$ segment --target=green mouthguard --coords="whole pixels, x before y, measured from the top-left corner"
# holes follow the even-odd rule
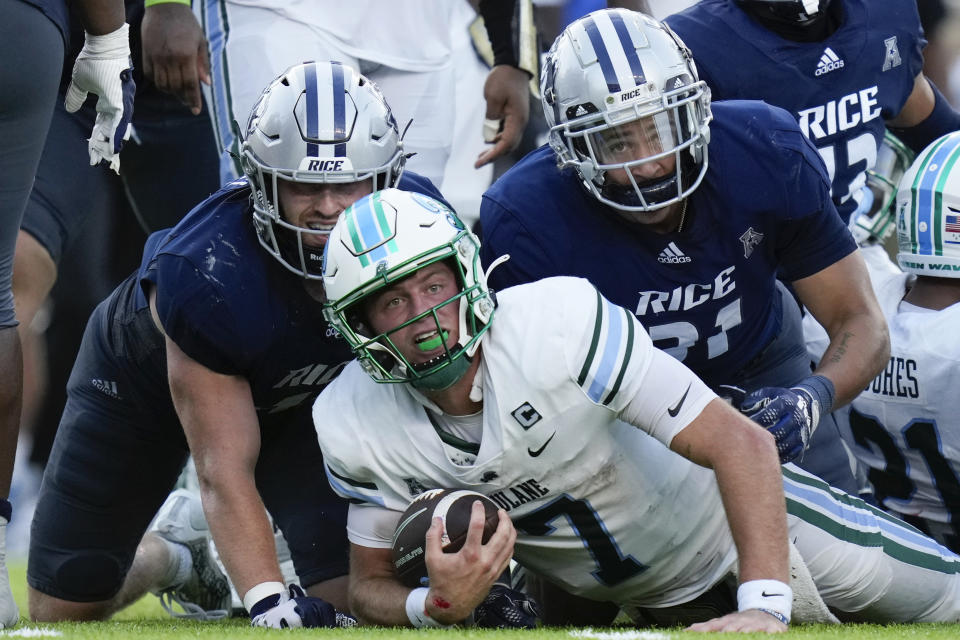
[[[425,352],[430,351],[442,345],[446,340],[448,336],[448,331],[442,331],[442,333],[432,338],[417,345],[420,350]]]

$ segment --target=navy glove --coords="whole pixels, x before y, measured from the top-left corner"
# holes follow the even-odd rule
[[[754,421],[771,432],[775,439],[781,463],[787,463],[802,456],[822,415],[831,412],[834,398],[834,386],[825,376],[815,375],[804,379],[793,388],[763,387],[742,396],[742,390],[721,384],[720,394]]]
[[[329,603],[319,598],[306,596],[300,586],[292,583],[289,587],[289,593],[277,594],[265,597],[250,608],[251,626],[276,628],[319,627],[349,627],[356,626],[357,622],[352,616],[338,611]]]
[[[501,584],[495,583],[482,603],[476,607],[473,613],[474,626],[488,628],[535,628],[540,620],[541,614],[538,603],[530,596]]]

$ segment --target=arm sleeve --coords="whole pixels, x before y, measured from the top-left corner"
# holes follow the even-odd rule
[[[568,370],[586,396],[594,403],[608,407],[626,421],[642,429],[668,446],[675,435],[692,421],[715,395],[696,375],[681,363],[654,347],[644,328],[632,313],[608,301],[587,281],[579,279],[565,280],[579,285],[563,290],[565,305],[562,326],[566,336]]]

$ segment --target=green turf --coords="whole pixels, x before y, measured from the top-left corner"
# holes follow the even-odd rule
[[[148,595],[107,622],[40,624],[29,623],[24,617],[17,628],[0,632],[0,639],[22,637],[46,637],[54,632],[63,639],[118,640],[182,640],[190,638],[217,639],[278,637],[277,634],[294,634],[298,637],[314,637],[335,640],[385,640],[398,637],[408,640],[425,636],[431,640],[463,639],[498,640],[667,640],[671,638],[692,638],[695,634],[679,631],[641,631],[627,628],[586,630],[580,629],[540,629],[532,631],[501,631],[466,629],[441,630],[437,629],[420,629],[361,628],[346,630],[308,629],[286,630],[252,629],[244,618],[208,623],[174,620],[163,611],[156,597]],[[872,625],[834,625],[793,626],[788,637],[798,640],[894,640],[916,638],[927,638],[935,640],[957,640],[960,636],[960,624]],[[22,614],[26,613],[26,594],[25,563],[14,562],[9,565],[11,584]],[[762,634],[741,634],[737,638],[770,638]]]

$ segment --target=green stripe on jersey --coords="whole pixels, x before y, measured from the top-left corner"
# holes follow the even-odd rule
[[[596,299],[597,303],[594,329],[589,350],[578,379],[578,384],[582,386],[586,380],[593,363],[597,350],[603,325],[603,300],[598,290],[595,289]]]

